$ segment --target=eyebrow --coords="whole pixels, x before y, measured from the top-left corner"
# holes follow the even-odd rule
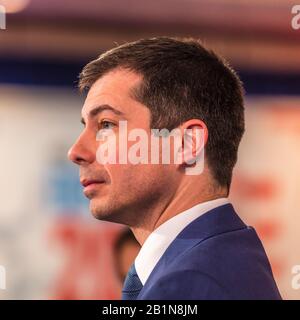
[[[94,118],[95,117],[100,113],[106,110],[112,111],[114,113],[119,116],[124,116],[124,113],[107,104],[103,104],[103,105],[98,106],[93,109],[89,112],[87,116],[90,118]],[[85,121],[83,117],[81,118],[81,122],[84,126],[85,125]]]

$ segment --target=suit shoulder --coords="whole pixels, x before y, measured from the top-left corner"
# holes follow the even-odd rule
[[[227,300],[232,298],[229,292],[215,279],[209,275],[195,270],[178,270],[166,274],[160,278],[148,288],[146,293],[140,298],[143,299],[170,300]]]
[[[212,236],[201,241],[178,256],[178,261],[182,265],[186,264],[191,265],[189,264],[195,260],[193,259],[200,261],[202,266],[208,264],[219,261],[234,263],[238,260],[246,261],[254,258],[266,262],[267,257],[265,251],[261,242],[253,227],[244,227],[246,228],[226,232]]]
[[[241,229],[220,234],[210,237],[200,242],[180,255],[174,261],[170,266],[168,273],[177,270],[195,275],[197,274],[202,280],[205,275],[206,282],[217,284],[228,297],[228,291],[233,298],[242,299],[280,299],[280,295],[275,282],[268,258],[261,242],[255,231],[251,226]]]

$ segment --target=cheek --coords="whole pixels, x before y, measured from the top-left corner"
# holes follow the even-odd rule
[[[110,176],[112,188],[116,191],[120,188],[120,192],[124,193],[126,191],[135,190],[137,191],[160,187],[158,186],[164,184],[169,181],[168,177],[169,175],[169,171],[167,168],[160,165],[136,165],[128,164],[124,165],[117,164],[113,165],[107,165],[106,169]]]
[[[111,187],[115,189],[122,188],[124,193],[124,187],[133,183],[137,180],[137,173],[136,166],[135,166],[128,164],[108,164],[104,166],[110,177],[111,183]]]

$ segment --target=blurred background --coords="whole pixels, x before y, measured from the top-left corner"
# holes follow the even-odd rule
[[[292,267],[300,264],[300,43],[300,29],[294,30],[291,25],[293,1],[283,0],[245,1],[241,0],[162,0],[158,1],[122,0],[0,0],[0,4],[6,8],[6,29],[0,30],[0,144],[1,148],[0,175],[0,264],[6,268],[6,290],[0,290],[0,299],[119,299],[123,278],[140,247],[127,230],[119,225],[97,221],[88,213],[88,203],[83,195],[79,184],[77,168],[67,161],[67,150],[81,131],[80,112],[84,97],[78,94],[76,87],[77,77],[82,67],[102,52],[124,42],[155,36],[190,36],[198,38],[228,59],[238,72],[246,88],[246,132],[240,148],[239,161],[234,173],[231,197],[233,204],[245,221],[256,228],[267,251],[277,283],[283,297],[287,299],[300,299],[300,290],[292,286],[293,276]]]

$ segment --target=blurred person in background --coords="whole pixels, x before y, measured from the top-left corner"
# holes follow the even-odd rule
[[[135,238],[130,229],[125,229],[120,232],[117,237],[115,241],[113,249],[114,259],[117,276],[121,283],[123,284],[127,273],[135,259],[140,249],[140,245]]]
[[[228,200],[233,169],[237,160],[238,147],[245,129],[244,122],[243,88],[238,76],[226,62],[212,51],[203,47],[199,41],[191,39],[177,39],[162,37],[141,40],[114,48],[88,64],[81,73],[79,87],[88,91],[82,112],[83,131],[69,152],[69,159],[80,166],[80,182],[84,187],[84,194],[90,199],[90,210],[97,219],[128,225],[142,248],[139,252],[126,277],[123,288],[122,299],[281,299],[280,294],[275,283],[270,265],[263,246],[254,229],[245,225]],[[178,129],[183,133],[182,146],[177,150],[173,145],[170,152],[184,158],[183,163],[161,164],[102,164],[97,161],[97,151],[101,143],[96,138],[99,130],[112,130],[119,139],[119,123],[127,120],[128,131],[139,127],[151,135],[151,129]],[[204,152],[203,148],[198,148],[195,135],[196,129],[202,130],[205,153],[203,172],[199,175],[187,175],[184,170],[190,166],[190,162]],[[184,154],[187,143],[193,152],[188,157]],[[134,144],[128,141],[128,149]],[[117,156],[121,151],[117,148]]]

